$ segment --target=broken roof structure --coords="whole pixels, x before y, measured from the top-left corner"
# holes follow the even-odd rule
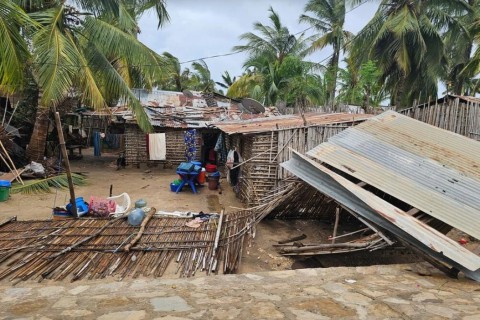
[[[480,152],[480,143],[457,134],[431,126],[392,111],[388,111],[356,126],[345,130],[309,151],[307,156],[294,152],[290,160],[281,164],[286,169],[351,211],[392,235],[401,242],[406,243],[445,270],[452,267],[465,273],[469,277],[480,282],[480,257],[417,218],[414,213],[420,213],[439,220],[480,240],[480,162],[478,156]],[[394,201],[386,201],[363,187],[365,185],[389,195]]]
[[[250,134],[268,132],[298,128],[319,126],[334,125],[357,123],[372,117],[370,114],[333,113],[326,114],[324,113],[313,112],[311,113],[279,116],[266,118],[262,118],[240,121],[229,121],[214,123],[211,125],[230,135],[233,134]]]
[[[252,113],[242,106],[240,101],[232,99],[213,93],[203,94],[199,92],[187,91],[185,93],[159,90],[153,90],[149,91],[142,89],[133,89],[134,92],[144,108],[153,127],[174,128],[206,128],[210,122],[215,122],[237,120],[244,120],[274,115],[278,113],[269,109],[262,113]],[[131,112],[123,116],[128,121],[133,122],[134,117]]]

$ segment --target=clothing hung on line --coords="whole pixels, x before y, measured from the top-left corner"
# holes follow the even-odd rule
[[[122,144],[121,141],[123,137],[123,135],[121,134],[115,134],[107,133],[104,140],[108,147],[112,149],[118,149],[120,148]]]
[[[156,133],[154,134],[149,134],[148,137],[148,145],[149,159],[152,160],[166,160],[166,144],[165,133]]]
[[[94,155],[95,156],[101,156],[101,136],[100,132],[96,131],[95,130],[93,137]]]
[[[217,159],[218,163],[222,164],[226,163],[227,159],[228,151],[227,153],[226,143],[224,137],[225,136],[221,133],[220,133],[217,139],[214,149],[217,153],[218,158]]]
[[[185,155],[187,162],[195,161],[196,159],[196,129],[191,129],[186,131],[184,136],[185,148]]]
[[[236,186],[238,183],[239,178],[240,174],[240,167],[238,166],[242,161],[243,163],[243,159],[239,153],[235,150],[230,150],[227,157],[227,167],[229,168],[229,172],[228,179],[230,183],[232,186]]]

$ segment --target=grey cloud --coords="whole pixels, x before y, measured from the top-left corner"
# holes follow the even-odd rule
[[[191,0],[169,0],[167,4],[167,9],[171,17],[171,23],[159,30],[153,14],[146,14],[140,21],[141,32],[139,39],[149,47],[159,53],[167,51],[179,58],[181,62],[221,54],[230,53],[233,47],[240,44],[239,36],[243,33],[251,31],[254,22],[268,23],[268,9],[271,5],[278,12],[283,23],[294,33],[305,30],[308,26],[299,23],[298,19],[307,1],[279,0],[244,0],[240,1],[214,0],[197,1]],[[224,71],[228,70],[231,75],[241,75],[243,71],[242,66],[246,56],[241,53],[234,55],[205,60],[211,71],[214,80],[219,81]],[[376,10],[377,4],[369,2],[347,14],[346,29],[356,34],[369,20]],[[328,57],[331,51],[327,49],[309,57],[309,60],[318,62]]]

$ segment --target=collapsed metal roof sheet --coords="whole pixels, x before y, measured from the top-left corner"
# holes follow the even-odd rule
[[[421,122],[392,111],[388,111],[353,128],[348,129],[333,137],[327,142],[308,152],[308,155],[347,173],[408,204],[480,240],[480,159],[480,143],[460,135]]]
[[[288,115],[263,118],[241,121],[233,121],[217,123],[212,123],[211,125],[228,134],[238,134],[236,133],[246,134],[267,132],[302,127],[325,125],[333,124],[352,123],[363,121],[373,116],[368,114],[333,113],[326,114],[318,113],[307,113],[303,115]]]
[[[326,195],[334,199],[344,206],[384,229],[389,231],[396,236],[426,254],[463,272],[469,277],[480,282],[480,257],[464,248],[456,242],[401,210],[322,165],[294,151],[290,160],[280,165]]]

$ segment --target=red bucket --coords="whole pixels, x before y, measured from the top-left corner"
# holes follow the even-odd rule
[[[206,172],[213,173],[211,172],[216,172],[217,170],[217,166],[213,164],[208,164],[205,166]]]

